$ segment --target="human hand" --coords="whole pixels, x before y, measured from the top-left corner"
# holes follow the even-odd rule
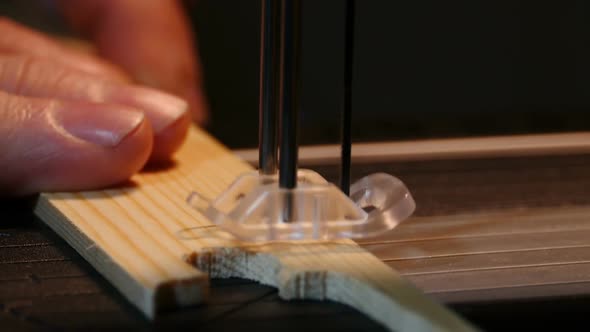
[[[147,160],[157,161],[169,158],[182,142],[189,124],[188,104],[183,100],[158,90],[131,84],[134,77],[133,68],[142,68],[140,60],[121,64],[131,75],[94,56],[65,49],[47,37],[4,19],[0,23],[0,195],[21,195],[44,191],[91,189],[110,185],[124,180],[143,167]],[[193,99],[190,104],[197,120],[201,119],[198,109],[204,110],[204,102]],[[161,87],[170,85],[172,75],[165,73],[147,77],[164,77]],[[122,52],[119,56],[124,60],[126,55]],[[135,76],[138,82],[143,78]]]
[[[207,120],[207,108],[201,84],[201,69],[188,21],[180,5],[180,0],[159,0],[155,1],[135,0],[54,0],[59,4],[62,11],[70,23],[93,42],[99,55],[108,61],[122,68],[135,82],[172,93],[188,101],[194,121],[203,125]]]

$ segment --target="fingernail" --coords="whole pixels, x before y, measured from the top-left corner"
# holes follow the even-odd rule
[[[137,129],[144,120],[144,116],[141,112],[128,110],[121,108],[106,109],[102,106],[83,104],[85,105],[70,104],[72,105],[60,105],[52,109],[50,113],[54,124],[59,127],[72,136],[85,141],[98,145],[108,147],[115,147],[127,136]]]
[[[156,90],[151,88],[134,86],[135,87],[122,87],[112,91],[108,98],[111,101],[118,102],[135,107],[145,112],[146,117],[149,119],[155,134],[157,134],[165,129],[183,116],[188,110],[188,103],[182,99],[173,95]]]

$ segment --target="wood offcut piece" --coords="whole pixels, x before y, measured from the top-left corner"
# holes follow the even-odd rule
[[[432,301],[390,267],[352,241],[346,240],[326,242],[246,244],[237,241],[219,229],[185,202],[191,191],[213,198],[223,191],[237,176],[252,169],[201,130],[194,128],[189,133],[187,141],[177,155],[175,163],[165,169],[149,170],[135,176],[122,187],[90,192],[41,194],[35,213],[71,245],[123,294],[148,317],[152,318],[160,311],[206,302],[209,278],[242,277],[277,287],[283,299],[326,299],[350,305],[392,330],[401,331],[466,331],[474,328],[446,308]]]

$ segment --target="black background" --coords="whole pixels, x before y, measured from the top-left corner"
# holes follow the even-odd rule
[[[355,141],[434,136],[452,136],[575,130],[586,130],[589,104],[590,62],[588,4],[583,1],[558,2],[501,0],[497,1],[411,1],[357,0],[353,110]],[[197,28],[206,77],[206,85],[214,113],[212,131],[231,146],[252,146],[256,145],[258,87],[259,1],[201,0],[188,3]],[[342,95],[344,1],[338,0],[304,1],[303,45],[302,144],[335,142],[338,138],[338,121]]]
[[[556,131],[588,129],[588,110],[590,106],[590,48],[589,5],[584,1],[557,1],[509,0],[482,1],[456,0],[443,1],[431,0],[409,1],[357,0],[353,106],[353,133],[355,141]],[[253,0],[189,0],[184,2],[195,27],[205,72],[205,81],[213,116],[209,130],[231,147],[255,146],[257,142],[259,31],[260,2]],[[301,144],[314,144],[338,141],[338,120],[342,104],[344,0],[303,0],[303,43]],[[38,0],[4,0],[0,5],[0,12],[38,28],[64,32],[57,15],[49,16]]]

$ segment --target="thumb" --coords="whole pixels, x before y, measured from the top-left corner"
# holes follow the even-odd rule
[[[141,112],[118,105],[98,104],[83,102],[64,102],[55,100],[28,98],[16,96],[0,92],[0,170],[0,195],[24,195],[44,191],[56,191],[92,189],[112,185],[125,180],[142,168],[149,157],[152,145],[152,137],[151,128]]]

